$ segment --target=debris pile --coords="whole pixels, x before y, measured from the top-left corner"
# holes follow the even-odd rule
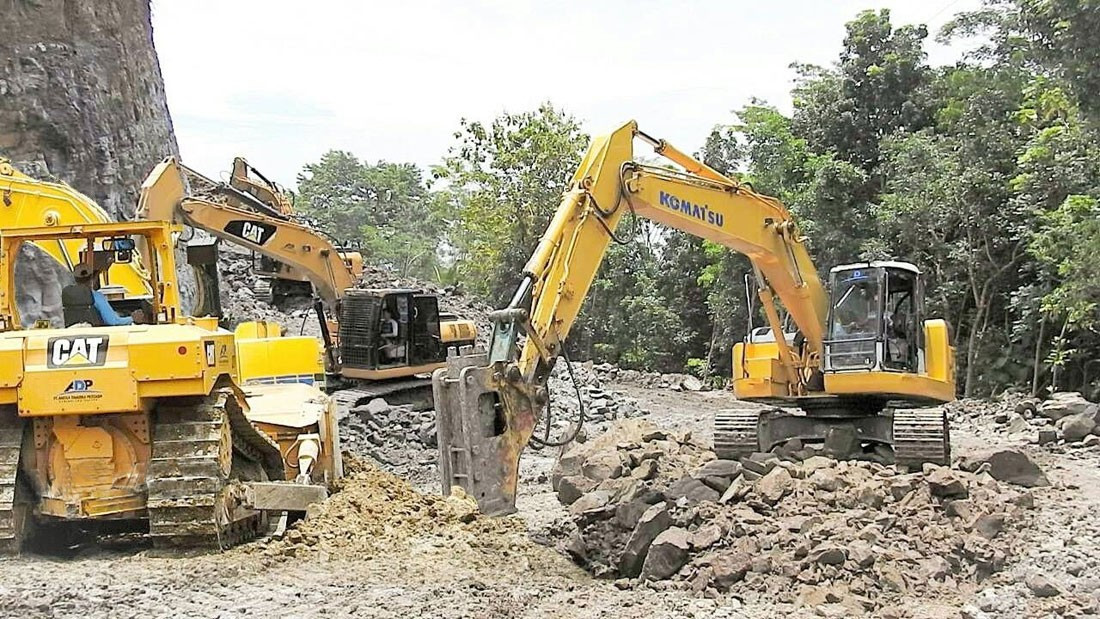
[[[392,554],[407,550],[412,544],[449,546],[472,545],[488,549],[495,544],[509,545],[525,542],[525,524],[517,518],[489,518],[478,514],[476,502],[458,489],[449,497],[420,494],[406,481],[362,462],[349,453],[344,464],[350,469],[348,475],[338,482],[338,491],[323,503],[311,505],[304,520],[298,522],[281,536],[267,539],[245,550],[275,557],[324,553],[333,558],[368,558],[383,553]]]
[[[386,470],[409,478],[419,484],[435,483],[438,452],[436,428],[436,412],[432,410],[417,410],[413,405],[394,405],[380,397],[354,408],[338,410],[342,444],[344,448],[360,457],[370,458]],[[644,414],[634,399],[604,388],[596,375],[579,365],[574,365],[574,372],[585,409],[585,431],[580,434],[582,441],[588,430],[600,431],[611,422]],[[549,383],[551,395],[550,433],[552,437],[566,436],[575,425],[578,415],[577,391],[563,362],[554,367]]]
[[[1001,569],[1013,547],[1002,531],[1018,526],[1034,503],[1031,492],[996,479],[1019,481],[1028,473],[1037,473],[1030,486],[1046,484],[1041,471],[1024,471],[1030,460],[1019,452],[1001,452],[975,464],[972,472],[927,465],[921,473],[902,474],[874,462],[843,462],[816,455],[801,462],[783,461],[773,454],[757,454],[739,461],[721,460],[689,435],[666,433],[644,419],[620,423],[610,432],[563,455],[551,478],[560,501],[569,506],[571,523],[564,549],[593,574],[692,589],[711,596],[728,590],[747,600],[758,598],[809,606],[836,605],[855,615],[880,607],[898,596],[940,591],[948,595],[960,582],[978,580]]]
[[[998,429],[1011,437],[1046,446],[1051,449],[1058,450],[1071,446],[1092,447],[1100,445],[1100,405],[1088,401],[1079,392],[1057,392],[1045,400],[1010,395],[994,402],[964,400],[947,406],[957,415],[972,419],[979,417],[990,417]]]
[[[392,405],[382,398],[375,398],[367,403],[348,410],[338,410],[340,435],[343,448],[360,457],[368,457],[390,472],[412,478],[418,482],[425,476],[433,476],[438,457],[434,411],[416,411],[412,405]]]
[[[582,365],[593,372],[599,377],[610,382],[618,382],[656,389],[668,389],[674,391],[700,391],[706,389],[706,384],[700,379],[694,376],[685,374],[646,372],[637,370],[623,369],[609,363],[594,364],[589,362]]]

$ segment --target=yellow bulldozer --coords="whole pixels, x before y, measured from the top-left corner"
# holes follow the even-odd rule
[[[7,370],[0,379],[0,541],[8,552],[18,551],[38,525],[102,525],[106,528],[147,532],[156,545],[223,548],[267,531],[273,515],[299,512],[327,495],[327,484],[343,475],[333,403],[316,385],[323,374],[322,350],[314,338],[278,337],[278,325],[245,322],[235,333],[219,328],[215,318],[188,318],[181,309],[173,246],[182,228],[163,221],[76,224],[47,221],[46,225],[0,229],[0,361]],[[15,264],[21,247],[28,242],[42,248],[65,247],[79,277],[63,289],[65,327],[45,323],[23,324],[16,302]],[[34,210],[33,200],[89,201],[66,185],[9,176],[0,178],[12,190],[16,179],[26,191],[8,193],[12,206]],[[145,294],[115,305],[103,291],[136,275]]]

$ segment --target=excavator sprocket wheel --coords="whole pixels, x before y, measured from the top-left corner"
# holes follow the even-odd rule
[[[728,409],[716,412],[714,420],[713,437],[715,453],[719,459],[734,460],[748,456],[760,450],[759,441],[759,410]]]
[[[264,277],[258,277],[252,286],[252,290],[256,299],[270,305],[275,303],[274,292],[271,279]]]
[[[949,426],[945,409],[930,408],[932,409],[896,410],[893,414],[893,446],[896,465],[906,467],[910,470],[920,470],[925,463],[947,466],[951,461],[950,447]]]
[[[181,398],[158,404],[154,429],[153,454],[148,473],[148,496],[149,530],[155,546],[212,549],[225,549],[253,538],[265,531],[267,525],[263,513],[242,507],[243,490],[238,481],[261,480],[269,477],[272,463],[281,459],[278,449],[271,440],[250,424],[237,407],[231,390],[222,389],[205,398]]]

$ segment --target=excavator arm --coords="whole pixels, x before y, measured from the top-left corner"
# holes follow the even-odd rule
[[[155,167],[143,184],[138,211],[139,218],[171,221],[203,230],[216,237],[242,246],[289,265],[305,273],[320,297],[331,309],[337,306],[345,289],[353,288],[357,282],[337,248],[324,236],[311,228],[289,220],[205,198],[190,195],[187,189],[186,168],[173,158],[167,158]]]
[[[751,188],[721,174],[662,141],[647,136],[631,121],[608,135],[594,139],[539,244],[523,270],[522,279],[507,308],[491,314],[494,330],[487,357],[475,353],[456,356],[433,376],[445,493],[458,484],[475,496],[485,514],[514,512],[519,458],[548,400],[546,383],[622,218],[629,212],[744,253],[754,266],[765,311],[777,342],[789,396],[798,396],[820,364],[829,301],[795,223],[786,208],[776,200],[755,193]],[[637,137],[655,147],[656,152],[686,170],[678,171],[634,162],[633,143]],[[778,297],[805,339],[797,351],[788,345],[774,300]]]

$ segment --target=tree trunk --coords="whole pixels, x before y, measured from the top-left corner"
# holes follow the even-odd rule
[[[1039,386],[1039,380],[1041,368],[1041,357],[1043,340],[1045,333],[1045,318],[1040,317],[1039,330],[1036,342],[1035,351],[1033,359],[1033,375],[1031,393],[1032,396],[1038,396]]]

